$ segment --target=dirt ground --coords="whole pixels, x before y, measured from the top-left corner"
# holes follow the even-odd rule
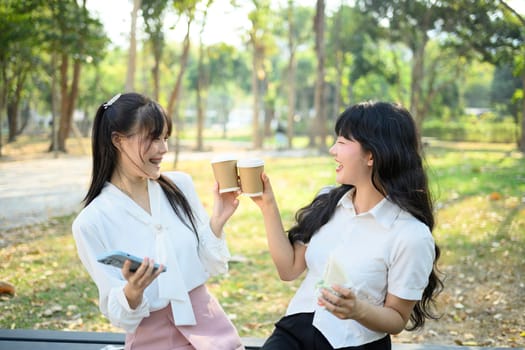
[[[508,265],[504,259],[476,259],[470,254],[453,266],[448,266],[442,271],[445,276],[445,288],[439,297],[439,303],[437,307],[441,316],[439,320],[427,322],[423,330],[411,332],[403,332],[399,335],[393,337],[393,342],[402,343],[418,343],[451,345],[525,348],[525,315],[524,311],[525,291],[525,281],[522,277],[524,270],[508,271]],[[34,238],[35,232],[29,227],[0,232],[0,247],[23,243]],[[502,243],[493,249],[506,249],[505,245],[512,245],[520,242],[507,241]]]
[[[491,261],[487,259],[488,264],[478,264],[471,256],[467,256],[457,265],[448,267],[443,271],[446,275],[445,288],[439,298],[438,309],[441,315],[441,319],[428,321],[422,331],[404,332],[393,338],[393,342],[473,346],[525,348],[525,280],[523,276],[523,269],[510,272],[505,262],[497,259]]]

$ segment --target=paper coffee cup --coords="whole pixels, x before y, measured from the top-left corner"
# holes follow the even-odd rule
[[[241,184],[241,190],[243,194],[252,197],[257,196],[261,196],[263,193],[263,185],[261,175],[264,169],[264,161],[261,159],[245,159],[237,161],[237,165]]]
[[[235,156],[231,155],[220,155],[213,158],[211,162],[212,167],[214,174],[215,179],[219,184],[219,193],[222,193],[236,191],[240,189],[238,182],[237,166],[237,160]]]

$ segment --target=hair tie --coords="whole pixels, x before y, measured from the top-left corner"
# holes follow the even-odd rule
[[[116,102],[121,95],[121,93],[119,93],[116,95],[107,102],[103,104],[104,109],[106,109],[111,106],[114,102]]]

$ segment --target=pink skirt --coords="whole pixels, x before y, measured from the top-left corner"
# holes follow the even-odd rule
[[[189,294],[197,323],[195,326],[175,326],[170,305],[160,310],[151,312],[149,317],[143,319],[134,333],[126,334],[125,350],[208,350],[243,350],[244,346],[235,328],[215,298],[209,294],[206,286],[202,285],[192,290]]]

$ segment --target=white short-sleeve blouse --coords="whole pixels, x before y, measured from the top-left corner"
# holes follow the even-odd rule
[[[307,273],[302,283],[288,306],[287,315],[304,312],[314,312],[314,326],[320,330],[334,348],[362,345],[383,338],[386,334],[370,330],[353,320],[341,320],[317,304],[318,291],[316,284],[321,281],[329,258],[337,260],[338,264],[343,267],[349,287],[353,288],[357,295],[375,305],[383,305],[388,292],[400,298],[410,300],[420,300],[432,269],[435,254],[433,237],[427,226],[385,198],[368,212],[356,215],[351,199],[351,190],[340,201],[333,216],[312,238],[307,247],[306,254]]]

